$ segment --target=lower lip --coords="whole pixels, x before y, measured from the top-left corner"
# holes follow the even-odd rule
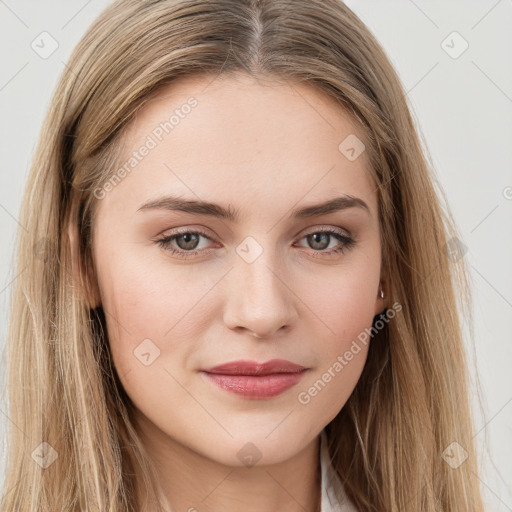
[[[254,399],[263,399],[279,395],[297,384],[302,378],[306,370],[298,372],[274,374],[255,376],[216,374],[203,372],[209,380],[221,388],[244,397]]]

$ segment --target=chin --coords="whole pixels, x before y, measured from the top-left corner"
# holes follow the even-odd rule
[[[278,464],[291,458],[307,446],[307,442],[302,443],[298,436],[290,436],[288,430],[282,429],[280,435],[275,428],[275,424],[273,428],[266,428],[264,432],[253,432],[250,428],[244,432],[233,434],[233,439],[226,434],[223,438],[212,442],[207,442],[203,455],[209,458],[227,466],[248,467]]]

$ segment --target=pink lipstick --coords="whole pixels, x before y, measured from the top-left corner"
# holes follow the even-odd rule
[[[201,370],[208,379],[220,388],[250,399],[263,399],[279,395],[298,383],[302,378],[307,370],[307,368],[282,359],[276,359],[261,363],[241,360],[206,368]]]

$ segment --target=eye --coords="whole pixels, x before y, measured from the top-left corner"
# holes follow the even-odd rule
[[[315,253],[320,253],[318,256],[315,254],[315,257],[320,257],[336,254],[352,248],[356,241],[351,237],[339,231],[331,229],[322,229],[311,232],[303,237],[312,249],[314,249]],[[329,247],[330,243],[337,240],[339,244],[333,248],[326,250]]]
[[[200,238],[203,237],[210,240],[206,233],[199,231],[184,230],[157,240],[158,245],[172,254],[176,254],[184,258],[198,254],[202,250],[196,250],[199,244]],[[170,244],[175,243],[178,245],[178,249],[175,248]]]
[[[211,239],[207,234],[200,230],[194,231],[185,229],[176,233],[163,237],[155,242],[165,250],[182,258],[186,258],[204,252],[208,253],[212,249],[199,248],[201,237],[211,241]],[[300,239],[306,239],[311,249],[320,257],[327,256],[339,253],[349,249],[356,243],[354,239],[340,231],[329,229],[322,229],[311,232]],[[332,242],[337,240],[338,244],[333,248],[328,249]],[[179,247],[177,248],[171,244],[175,244]]]

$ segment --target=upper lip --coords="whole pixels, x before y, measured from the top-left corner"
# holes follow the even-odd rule
[[[298,365],[286,360],[280,359],[275,359],[260,363],[253,361],[240,360],[230,362],[216,366],[202,369],[202,371],[209,373],[239,375],[264,375],[280,373],[296,373],[306,369],[305,367]]]

